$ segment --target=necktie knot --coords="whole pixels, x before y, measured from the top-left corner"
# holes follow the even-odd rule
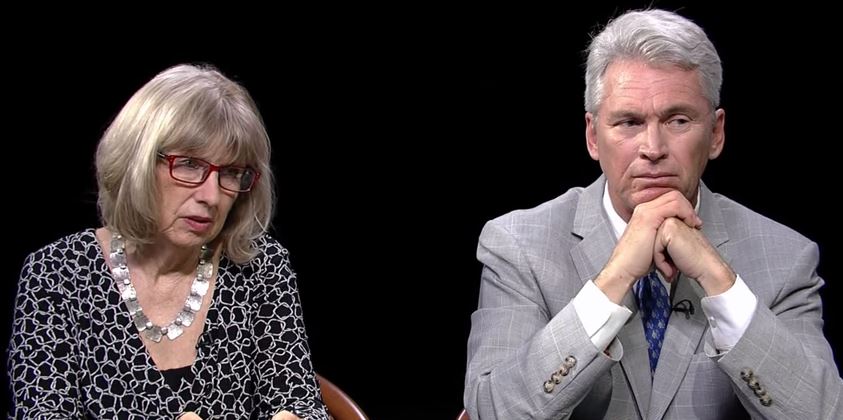
[[[639,308],[649,350],[649,358],[652,375],[655,371],[659,358],[670,313],[669,296],[667,290],[654,270],[639,280],[637,296]]]

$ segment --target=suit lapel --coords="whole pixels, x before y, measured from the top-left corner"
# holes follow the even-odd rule
[[[708,325],[700,303],[701,298],[705,296],[705,292],[696,280],[680,275],[672,290],[672,305],[687,299],[695,310],[693,314],[673,313],[669,321],[653,382],[653,388],[648,411],[650,420],[662,419],[684,379],[691,360]],[[724,245],[728,240],[722,213],[717,206],[716,197],[701,182],[699,214],[703,221],[703,233],[707,239],[721,254],[728,261],[728,255],[724,255]]]
[[[570,250],[572,259],[581,281],[584,283],[594,278],[606,264],[614,248],[616,241],[602,207],[602,196],[605,180],[601,177],[584,190],[579,201],[572,228],[572,233],[583,239]]]
[[[699,215],[703,221],[703,226],[702,230],[709,243],[717,249],[726,262],[730,262],[730,256],[726,245],[729,238],[726,229],[725,219],[717,203],[717,197],[701,182],[700,203]]]
[[[571,249],[571,256],[582,283],[594,279],[607,262],[617,242],[602,206],[602,197],[605,179],[602,175],[598,180],[585,189],[579,202],[573,225],[572,232],[583,240]],[[622,342],[624,355],[620,363],[629,384],[638,410],[644,417],[650,400],[651,386],[647,345],[644,335],[643,327],[633,294],[628,292],[622,304],[634,312],[617,337]]]
[[[626,295],[622,304],[634,312],[617,336],[622,344],[624,354],[620,363],[632,391],[639,412],[643,419],[647,417],[649,403],[651,399],[652,385],[648,352],[648,344],[646,340],[641,317],[634,296],[631,292]]]

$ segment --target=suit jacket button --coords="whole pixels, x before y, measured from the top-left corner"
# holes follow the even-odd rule
[[[562,375],[558,372],[552,374],[551,379],[555,384],[557,384],[561,383],[562,379]]]
[[[749,381],[749,379],[753,376],[753,372],[750,368],[745,368],[741,370],[740,374],[741,378],[745,381]]]
[[[560,374],[563,376],[567,376],[569,372],[569,370],[567,366],[563,365],[558,369],[556,373]]]
[[[576,365],[577,361],[575,357],[570,355],[565,358],[564,363],[567,367],[572,368]]]
[[[754,390],[756,396],[761,397],[765,396],[767,393],[766,394],[766,389],[760,386],[758,387],[759,388]]]
[[[553,390],[555,386],[555,384],[550,380],[549,380],[544,383],[544,391],[547,393],[551,393]]]
[[[761,404],[766,407],[770,406],[772,403],[772,399],[769,395],[765,395],[759,398]]]
[[[761,386],[757,378],[753,377],[754,378],[750,378],[747,382],[749,387],[754,390],[757,390],[761,388]]]

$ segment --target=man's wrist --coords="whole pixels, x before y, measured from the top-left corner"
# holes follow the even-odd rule
[[[626,294],[632,286],[636,279],[617,271],[613,270],[608,265],[600,272],[594,280],[594,284],[615,304],[620,304]]]
[[[702,276],[698,279],[698,281],[705,291],[707,296],[713,296],[721,294],[727,291],[735,284],[736,278],[736,274],[728,265],[723,262],[720,262],[715,265],[715,269],[710,271],[708,275]]]

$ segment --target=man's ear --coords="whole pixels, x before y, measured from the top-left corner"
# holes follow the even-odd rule
[[[599,153],[596,129],[597,120],[597,116],[590,112],[586,112],[585,116],[586,126],[586,137],[587,147],[589,154],[593,160],[599,160]]]
[[[725,139],[725,112],[722,108],[715,111],[715,119],[712,130],[712,140],[709,151],[709,159],[712,160],[717,158],[723,150]]]

